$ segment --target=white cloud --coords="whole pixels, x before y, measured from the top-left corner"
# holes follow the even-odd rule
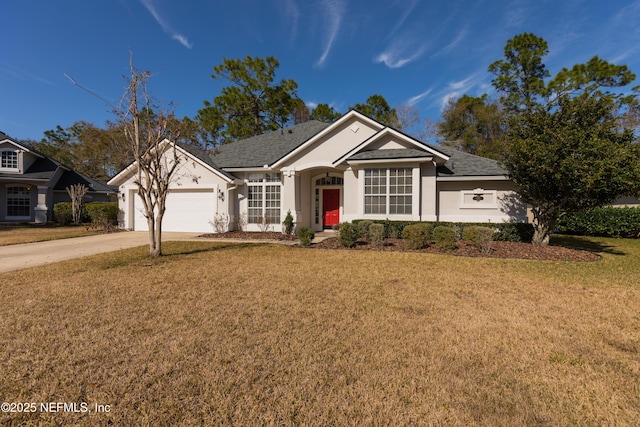
[[[175,31],[170,24],[169,24],[161,17],[159,13],[156,9],[151,0],[139,0],[143,5],[149,12],[161,27],[165,33],[169,35],[172,39],[177,41],[190,50],[193,46],[185,36]]]
[[[318,66],[322,66],[325,62],[329,54],[339,32],[341,27],[342,21],[345,11],[345,3],[341,0],[327,0],[322,3],[326,7],[327,22],[327,40],[322,54],[315,65]]]
[[[403,25],[407,19],[411,14],[415,8],[417,4],[417,0],[405,1],[400,2],[396,3],[407,3],[408,5],[403,14],[393,28],[388,34],[387,39],[394,35]]]
[[[278,3],[282,12],[286,18],[290,20],[291,34],[292,40],[296,40],[298,24],[300,17],[300,11],[298,6],[295,0],[279,0]]]
[[[459,32],[453,41],[452,41],[446,46],[431,56],[433,57],[449,53],[453,50],[460,44],[467,34],[469,29],[465,27]]]
[[[410,98],[407,100],[407,104],[412,105],[414,105],[419,102],[426,97],[431,93],[433,89],[431,88],[430,88],[419,94]]]
[[[378,63],[383,63],[390,68],[400,68],[420,58],[425,52],[428,46],[427,44],[417,47],[413,44],[409,42],[400,42],[394,44],[376,57],[373,60]]]

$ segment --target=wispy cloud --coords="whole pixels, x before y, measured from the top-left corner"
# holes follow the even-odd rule
[[[414,10],[417,4],[417,0],[406,1],[402,0],[401,3],[400,1],[396,2],[395,7],[398,3],[407,4],[407,6],[400,18],[389,33],[386,39],[388,39],[396,33],[404,24],[407,19],[411,14]]]
[[[0,67],[0,72],[13,78],[24,80],[32,80],[37,82],[46,84],[50,86],[55,86],[55,84],[50,81],[35,74],[21,70],[15,69],[14,68]]]
[[[400,68],[420,58],[425,52],[427,50],[428,44],[417,45],[411,41],[405,40],[401,40],[391,45],[391,46],[374,58],[374,61],[378,63],[383,63],[390,68]]]
[[[155,7],[152,0],[139,0],[143,5],[149,12],[167,35],[189,49],[191,49],[193,45],[188,41],[187,37],[176,31],[173,28],[169,23],[164,20]]]
[[[277,2],[282,12],[285,16],[290,22],[291,31],[291,35],[292,41],[296,38],[297,34],[298,24],[300,17],[300,11],[298,5],[295,0],[280,0]]]
[[[487,77],[486,70],[482,69],[461,80],[450,82],[440,91],[436,94],[441,110],[445,107],[451,99],[455,99],[464,94],[469,94],[474,87],[482,88],[486,88],[484,81]]]
[[[441,49],[437,52],[430,56],[435,57],[449,53],[455,49],[462,41],[466,36],[468,32],[468,28],[465,27],[461,30],[459,32],[456,36],[453,41],[452,41],[446,46]]]
[[[423,99],[427,97],[432,91],[434,89],[430,88],[421,93],[408,99],[406,102],[407,104],[412,106],[418,103]]]
[[[342,25],[342,22],[345,11],[345,3],[341,0],[328,0],[323,2],[323,4],[327,18],[327,26],[326,24],[327,32],[327,39],[322,54],[315,65],[319,67],[324,64],[330,52]]]

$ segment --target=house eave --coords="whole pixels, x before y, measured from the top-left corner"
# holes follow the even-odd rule
[[[391,158],[387,159],[348,160],[346,162],[347,164],[356,166],[363,164],[379,164],[402,163],[420,163],[432,161],[434,157],[428,156],[430,157],[421,157],[407,158],[395,159]]]
[[[437,176],[435,180],[444,182],[451,181],[507,181],[511,179],[508,176],[504,175],[489,175],[485,176],[473,175],[467,176]]]

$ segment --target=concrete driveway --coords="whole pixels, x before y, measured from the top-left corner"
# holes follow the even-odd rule
[[[119,232],[115,233],[31,243],[15,245],[0,246],[0,273],[10,271],[92,255],[100,253],[109,252],[149,244],[147,232]],[[181,233],[163,232],[162,241],[194,240],[200,233]]]

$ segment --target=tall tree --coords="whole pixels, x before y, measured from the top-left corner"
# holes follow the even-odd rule
[[[258,58],[247,56],[243,59],[224,59],[222,64],[213,68],[212,78],[218,80],[227,80],[233,86],[223,87],[220,95],[214,98],[213,102],[204,101],[205,107],[198,111],[197,119],[205,131],[210,141],[215,144],[232,142],[236,140],[258,135],[270,130],[275,130],[282,127],[286,124],[297,105],[297,83],[293,80],[281,80],[278,84],[274,82],[276,69],[280,66],[276,57]]]
[[[178,140],[177,131],[170,126],[172,114],[170,110],[163,109],[155,103],[147,88],[150,73],[137,71],[130,59],[130,74],[127,80],[128,86],[120,108],[116,112],[119,122],[124,130],[128,149],[137,165],[134,181],[138,188],[137,193],[141,201],[144,215],[147,220],[149,235],[150,256],[158,256],[162,255],[162,223],[166,208],[166,200],[170,186],[176,179],[176,172],[183,161],[175,145],[166,142]]]
[[[509,111],[519,111],[523,110],[530,111],[540,102],[540,97],[544,97],[547,92],[544,79],[551,76],[541,58],[548,53],[548,45],[545,40],[531,33],[523,33],[507,41],[504,51],[505,58],[494,62],[489,67],[489,72],[497,76],[491,83],[501,95],[500,101]]]
[[[348,108],[350,109],[354,109],[367,116],[370,117],[387,126],[396,127],[398,123],[398,119],[396,110],[390,107],[383,95],[375,94],[368,98],[364,104],[358,103]]]
[[[320,121],[326,123],[332,123],[342,116],[341,114],[328,104],[324,103],[319,103],[311,112],[310,119]]]
[[[479,97],[473,97],[466,94],[457,99],[451,99],[442,112],[442,120],[437,123],[437,130],[441,145],[452,147],[458,150],[485,157],[496,159],[502,158],[504,141],[507,130],[505,113],[498,103],[490,101],[486,94]]]
[[[416,127],[421,123],[420,115],[415,105],[408,103],[404,103],[396,106],[396,114],[397,122],[395,127],[399,130],[411,134],[415,134]]]
[[[637,102],[634,96],[608,90],[626,86],[635,80],[635,75],[625,66],[615,65],[595,57],[585,64],[577,64],[570,69],[564,68],[547,83],[541,79],[547,75],[541,56],[546,53],[546,42],[532,35],[525,34],[508,41],[505,51],[507,62],[495,62],[489,69],[497,75],[493,85],[503,93],[503,98],[512,111],[509,121],[509,131],[503,163],[517,186],[519,196],[533,207],[534,244],[546,245],[559,218],[565,214],[608,204],[619,196],[636,192],[640,182],[640,146],[633,144],[633,131],[621,127],[619,113]],[[528,54],[512,55],[515,46],[523,39],[527,48],[514,50]]]

